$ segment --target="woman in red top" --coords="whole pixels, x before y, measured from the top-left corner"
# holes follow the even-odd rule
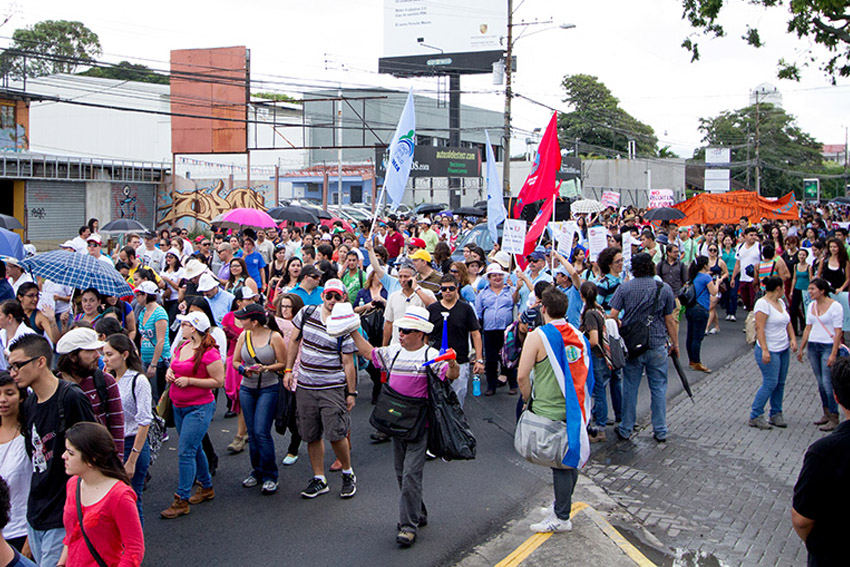
[[[91,422],[79,422],[66,431],[66,450],[62,456],[65,463],[66,473],[71,476],[67,483],[63,520],[66,532],[63,551],[57,567],[97,567],[98,563],[89,549],[83,536],[82,528],[93,549],[106,565],[124,567],[141,566],[144,555],[144,538],[136,504],[136,496],[121,460],[117,453],[110,433],[102,424]],[[78,520],[78,498],[81,505],[82,521]]]
[[[208,430],[215,408],[215,400],[212,390],[224,385],[224,368],[217,345],[209,331],[211,326],[209,318],[203,313],[197,311],[177,316],[185,340],[176,351],[166,375],[179,441],[178,447],[179,477],[178,488],[171,505],[160,513],[163,518],[169,519],[190,513],[189,504],[198,504],[215,497],[208,461],[202,447],[202,441]],[[193,496],[191,491],[195,477],[202,486]]]

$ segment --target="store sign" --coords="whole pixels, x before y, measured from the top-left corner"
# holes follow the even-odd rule
[[[413,160],[410,173],[410,177],[432,177],[436,178],[451,177],[481,177],[481,158],[479,149],[424,146],[415,146]],[[385,177],[385,168],[387,156],[387,151],[383,149],[376,152],[377,175],[381,177]]]

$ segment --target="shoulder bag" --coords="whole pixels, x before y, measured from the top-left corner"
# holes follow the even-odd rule
[[[387,382],[383,384],[375,406],[369,420],[370,424],[379,431],[389,436],[405,441],[414,441],[420,439],[425,433],[426,428],[427,398],[420,398],[403,395],[391,388]],[[387,370],[387,377],[391,375],[393,366],[402,351],[398,350]]]
[[[645,321],[637,320],[627,325],[622,326],[620,333],[626,348],[628,360],[634,359],[649,350],[650,336],[650,327],[653,321],[658,304],[660,294],[663,284],[656,282],[656,291],[652,308]]]
[[[108,567],[106,563],[94,547],[86,534],[83,523],[83,516],[81,502],[81,478],[77,476],[76,497],[76,505],[77,517],[81,532],[86,545],[90,553],[99,567]]]
[[[821,320],[817,311],[817,303],[813,301],[811,307],[812,313],[818,322],[821,327],[828,335],[830,339],[834,339],[834,334]],[[838,357],[850,356],[850,349],[843,343],[839,345]]]

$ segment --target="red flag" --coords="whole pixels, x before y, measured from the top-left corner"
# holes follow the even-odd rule
[[[557,128],[557,113],[554,113],[540,142],[532,169],[519,193],[513,211],[513,218],[519,218],[524,206],[533,202],[543,199],[548,199],[556,190],[556,175],[561,166],[561,158]]]
[[[547,226],[548,222],[552,220],[553,208],[556,201],[554,192],[547,200],[541,208],[527,233],[523,252],[525,257],[533,252],[541,235]]]

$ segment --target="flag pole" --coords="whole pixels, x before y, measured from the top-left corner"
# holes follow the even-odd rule
[[[376,204],[375,210],[371,224],[370,233],[370,238],[374,236],[375,225],[385,196],[386,184],[384,183],[381,190],[379,198]]]

